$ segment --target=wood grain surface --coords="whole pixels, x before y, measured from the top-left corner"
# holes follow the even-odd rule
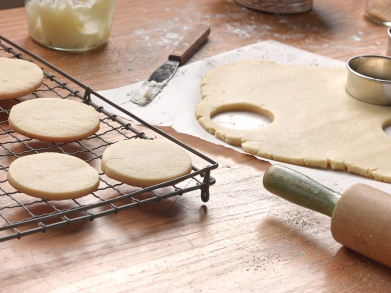
[[[266,191],[262,185],[262,176],[270,163],[188,135],[176,133],[169,126],[162,129],[219,162],[219,168],[212,172],[218,183],[211,187],[211,200],[204,204],[196,192],[103,217],[96,220],[0,243],[0,292],[283,292],[389,292],[391,288],[391,269],[341,246],[333,240],[330,230],[330,218],[290,204]],[[294,15],[279,15],[259,12],[241,6],[232,0],[153,0],[139,1],[119,0],[111,37],[107,45],[94,51],[83,53],[69,53],[51,50],[38,45],[28,35],[24,7],[0,11],[0,34],[48,61],[96,90],[108,89],[143,80],[166,60],[172,49],[190,27],[199,23],[207,23],[212,27],[208,42],[188,62],[194,61],[260,41],[271,39],[315,53],[344,61],[356,55],[369,54],[385,54],[388,42],[387,28],[370,23],[363,16],[364,0],[315,0],[312,11]]]

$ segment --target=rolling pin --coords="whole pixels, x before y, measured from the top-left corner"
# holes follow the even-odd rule
[[[391,195],[365,184],[354,184],[341,195],[326,187],[307,176],[282,165],[272,165],[265,173],[263,179],[263,185],[269,191],[291,202],[326,215],[331,217],[331,232],[334,239],[341,244],[374,260],[391,268]]]

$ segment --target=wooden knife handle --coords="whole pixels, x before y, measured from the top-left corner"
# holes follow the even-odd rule
[[[336,204],[341,196],[337,193],[305,175],[282,165],[271,165],[265,173],[263,179],[263,184],[266,189],[278,196],[303,207],[313,210],[331,217]]]
[[[198,24],[191,29],[185,36],[178,45],[169,56],[168,60],[173,60],[178,61],[180,65],[186,62],[189,57],[206,41],[210,33],[210,29],[209,25],[203,24]]]

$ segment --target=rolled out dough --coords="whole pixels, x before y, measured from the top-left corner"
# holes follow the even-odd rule
[[[265,60],[244,60],[236,63],[222,66],[213,69],[204,76],[201,91],[203,100],[196,108],[195,112],[200,124],[207,130],[218,138],[230,144],[240,146],[247,152],[265,158],[297,165],[342,170],[391,183],[391,138],[382,130],[391,124],[391,107],[370,105],[352,98],[345,90],[347,70],[342,68],[329,68],[313,66],[281,65]],[[267,117],[273,122],[262,128],[247,130],[236,130],[223,127],[213,122],[211,118],[218,113],[238,110],[255,112]]]

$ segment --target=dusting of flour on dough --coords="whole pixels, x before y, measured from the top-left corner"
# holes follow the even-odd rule
[[[350,97],[345,90],[347,72],[346,68],[330,68],[315,66],[281,65],[267,60],[244,60],[235,63],[214,68],[204,76],[201,88],[203,100],[196,108],[196,116],[200,124],[208,131],[229,144],[241,146],[244,151],[265,158],[297,165],[348,171],[348,172],[391,183],[391,157],[389,153],[391,146],[391,139],[382,129],[391,124],[391,108],[367,104]],[[268,118],[272,123],[262,128],[243,130],[226,128],[214,122],[211,118],[219,113],[229,111],[243,111],[250,110]]]

